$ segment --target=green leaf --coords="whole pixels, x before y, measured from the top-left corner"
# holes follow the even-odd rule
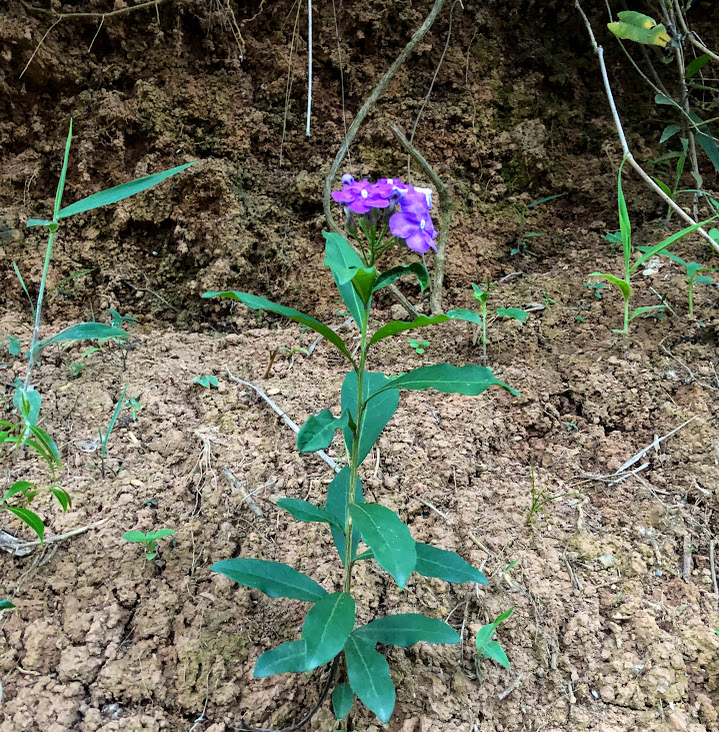
[[[504,667],[508,669],[510,668],[510,663],[506,654],[502,647],[497,641],[492,640],[487,643],[484,648],[483,653],[484,656],[499,663]]]
[[[707,54],[702,54],[690,62],[687,66],[685,72],[685,79],[691,79],[710,61],[710,56]]]
[[[489,584],[484,574],[465,561],[462,557],[453,552],[437,548],[427,544],[416,542],[417,561],[415,571],[426,577],[433,577],[454,583],[474,582],[478,584]]]
[[[359,426],[360,440],[358,458],[358,466],[362,463],[369,453],[380,434],[395,412],[399,402],[399,391],[391,389],[384,392],[376,399],[369,403],[363,412],[362,422]],[[356,424],[357,417],[358,379],[356,371],[351,371],[346,374],[341,390],[341,408],[344,413],[348,413]],[[370,394],[384,386],[389,382],[388,378],[382,373],[365,371],[363,381],[363,401],[366,401]],[[345,442],[348,452],[351,452],[354,436],[350,428],[345,426],[344,433]]]
[[[443,393],[453,393],[473,396],[480,394],[492,386],[498,386],[518,397],[518,392],[496,378],[490,369],[472,364],[458,367],[447,364],[439,364],[419,368],[390,380],[386,385],[370,394],[369,401],[388,389],[398,389],[419,390],[434,389]]]
[[[355,601],[349,593],[337,592],[326,596],[312,607],[306,617],[302,630],[302,637],[306,644],[306,661],[305,670],[308,671],[330,662],[335,656],[341,652],[347,639],[353,631],[355,619]]]
[[[122,539],[132,543],[146,543],[148,539],[147,535],[143,532],[138,530],[133,530],[122,535]]]
[[[378,277],[374,285],[373,292],[376,292],[385,287],[393,283],[399,278],[408,274],[415,274],[419,282],[422,292],[429,286],[429,275],[425,267],[420,262],[414,262],[408,265],[397,266],[390,269],[385,272]]]
[[[49,226],[53,223],[47,220],[41,219],[28,219],[27,224],[26,222],[26,227],[45,226]]]
[[[312,415],[304,422],[297,435],[297,447],[300,452],[315,452],[327,448],[331,443],[336,430],[345,428],[349,423],[348,413],[345,409],[339,418],[335,417],[329,409],[323,409],[316,415]]]
[[[162,528],[148,534],[148,538],[151,538],[155,540],[158,540],[175,534],[175,530],[167,528]]]
[[[28,481],[17,481],[12,485],[0,499],[0,504],[6,502],[16,495],[21,494],[28,500],[28,496],[33,496],[37,494],[37,487],[35,484]]]
[[[617,38],[629,40],[647,45],[655,45],[664,48],[671,40],[663,24],[657,24],[651,17],[635,11],[624,11],[618,13],[620,22],[609,23],[607,27]]]
[[[37,343],[35,347],[37,351],[51,344],[66,341],[78,341],[90,339],[104,339],[113,337],[118,338],[126,338],[128,334],[125,330],[114,328],[105,324],[93,322],[87,322],[74,325],[64,329],[54,336],[45,339]]]
[[[364,313],[364,305],[351,282],[341,283],[334,268],[341,270],[352,267],[358,268],[363,266],[363,261],[345,238],[335,233],[323,232],[326,241],[325,250],[326,257],[325,263],[331,262],[330,268],[336,285],[344,302],[358,327],[361,327]]]
[[[393,576],[399,587],[403,589],[416,564],[416,554],[415,543],[408,528],[393,511],[378,504],[356,504],[350,506],[350,514],[353,522],[359,530],[366,545],[371,548],[379,565]]]
[[[654,313],[657,311],[663,311],[667,309],[666,305],[662,304],[657,305],[639,307],[635,309],[629,317],[629,322],[633,321],[637,317],[644,315],[648,313]]]
[[[657,25],[655,20],[651,17],[642,13],[634,11],[622,11],[617,14],[619,20],[635,27],[650,29]]]
[[[305,670],[306,662],[306,645],[304,640],[297,640],[284,643],[274,649],[262,653],[256,662],[253,673],[253,678],[263,678],[271,675],[285,673],[297,673]]]
[[[193,161],[164,171],[127,182],[84,198],[60,210],[55,218],[62,219],[73,215],[118,202],[150,188],[188,168],[197,161]]]
[[[36,442],[25,439],[25,443],[33,447],[38,450],[49,465],[51,469],[61,466],[60,454],[56,444],[52,437],[42,429],[33,424],[28,424],[28,428],[38,441],[42,448],[40,451]]]
[[[711,161],[716,171],[719,171],[719,148],[714,140],[708,127],[699,116],[692,112],[689,112],[688,115],[692,121],[696,124],[699,130],[695,135],[697,143],[701,146],[707,156]]]
[[[13,609],[16,607],[13,603],[6,599],[0,599],[0,611]]]
[[[245,293],[234,291],[225,291],[221,292],[208,292],[203,294],[202,298],[209,298],[218,297],[240,301],[249,308],[257,310],[266,310],[279,314],[308,327],[321,335],[332,344],[354,365],[354,360],[341,338],[327,326],[313,318],[294,309],[279,305],[264,298]]]
[[[335,716],[338,720],[342,720],[349,712],[354,702],[355,695],[351,687],[348,683],[341,683],[332,691],[332,703]]]
[[[380,618],[356,629],[353,635],[368,641],[374,644],[378,642],[403,647],[408,647],[420,642],[426,642],[438,644],[454,644],[460,642],[460,637],[454,629],[445,622],[419,614],[399,614]]]
[[[53,218],[53,222],[55,222],[60,218],[59,215],[62,197],[64,192],[69,157],[72,135],[72,117],[70,122],[68,135],[65,148],[63,162],[55,199]]]
[[[668,237],[658,244],[647,249],[642,255],[630,268],[630,273],[634,272],[645,262],[652,257],[662,252],[678,240],[700,228],[716,218],[716,216],[709,219],[687,227],[676,233]]]
[[[376,651],[372,643],[361,639],[352,634],[347,641],[344,649],[349,683],[353,691],[366,706],[385,724],[389,721],[394,707],[395,699],[395,689],[389,673],[389,667],[386,658]]]
[[[26,425],[34,425],[37,421],[42,402],[42,398],[40,394],[37,390],[31,388],[26,390],[19,386],[14,393],[13,400],[13,404],[20,412]]]
[[[377,275],[377,270],[373,267],[369,268],[363,267],[359,267],[356,271],[351,281],[354,288],[363,304],[366,305],[370,300],[372,295],[375,282]]]
[[[659,187],[668,197],[672,198],[672,192],[668,185],[658,178],[653,176],[652,175],[652,179]]]
[[[64,490],[60,488],[56,487],[50,487],[49,490],[52,494],[57,499],[61,506],[63,513],[65,513],[71,506],[71,499],[68,493]]]
[[[29,509],[17,507],[7,506],[6,509],[15,515],[19,519],[32,529],[37,535],[41,543],[43,543],[45,527],[43,522],[38,515]]]
[[[619,288],[624,298],[629,299],[631,295],[631,287],[628,282],[613,275],[604,273],[595,272],[588,275],[590,277],[600,277],[605,279]]]
[[[474,311],[466,309],[453,309],[444,314],[440,314],[432,316],[426,316],[422,315],[410,322],[402,321],[393,321],[381,327],[374,333],[369,342],[368,347],[390,336],[410,330],[431,325],[448,322],[452,320],[478,323],[482,324],[479,314]]]
[[[520,308],[497,308],[495,312],[499,316],[505,317],[517,320],[523,323],[525,322],[529,316],[528,312]]]
[[[326,591],[312,579],[285,564],[251,558],[238,558],[218,561],[210,567],[211,571],[223,574],[242,585],[260,590],[271,597],[286,597],[311,602],[316,602],[327,595]]]
[[[695,284],[713,284],[713,281],[714,282],[712,278],[708,276],[700,276],[695,278],[694,283]]]
[[[277,506],[287,511],[296,519],[303,522],[312,522],[327,523],[343,532],[343,527],[336,517],[325,510],[317,507],[306,501],[298,499],[284,498],[277,501]]]
[[[506,655],[497,642],[491,640],[498,625],[510,617],[515,607],[513,607],[498,616],[493,622],[481,627],[477,633],[476,640],[476,648],[478,655],[489,658],[498,662],[509,669],[509,662]]]
[[[625,263],[625,267],[628,267],[631,259],[631,225],[625,198],[622,187],[622,171],[626,158],[623,159],[618,172],[618,207],[620,228],[620,232],[623,248],[623,252]]]
[[[344,564],[346,554],[345,539],[344,533],[348,499],[349,492],[350,472],[349,466],[345,466],[335,477],[328,487],[325,508],[328,513],[334,516],[342,527],[342,531],[331,526],[331,530],[334,542],[341,559]],[[354,500],[358,503],[364,503],[363,491],[360,479],[358,476],[357,481]],[[352,556],[354,557],[362,534],[355,526],[353,532],[353,539]]]
[[[681,130],[680,126],[676,125],[669,125],[664,128],[660,138],[660,143],[664,143]]]
[[[205,376],[193,378],[192,383],[195,383],[205,388],[209,389],[213,386],[219,389],[219,383],[217,377],[213,375],[205,375]]]

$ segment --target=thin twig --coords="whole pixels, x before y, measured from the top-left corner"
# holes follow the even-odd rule
[[[686,532],[683,537],[683,562],[682,577],[686,583],[689,583],[691,575],[692,565],[692,541],[690,532]]]
[[[41,542],[39,539],[34,541],[15,544],[16,543],[0,544],[0,548],[14,554],[18,550],[26,549],[31,547],[42,546],[62,541],[86,532],[92,529],[100,526],[110,520],[109,517],[92,524],[77,528],[63,534],[47,538]]]
[[[225,367],[231,379],[238,383],[251,388],[270,406],[277,415],[281,417],[285,424],[297,434],[299,431],[299,426],[268,397],[260,388],[249,382],[243,380],[233,375],[226,363]],[[340,469],[335,461],[321,450],[314,453],[327,463],[332,470],[337,473]]]
[[[248,507],[253,514],[258,517],[263,517],[263,512],[255,500],[252,494],[248,493],[240,481],[236,477],[228,467],[226,467],[222,470],[222,474],[231,486],[235,488],[242,496],[242,501],[247,503]]]
[[[641,450],[627,461],[616,471],[615,475],[622,473],[639,460],[653,448],[658,448],[659,443],[660,443],[673,435],[696,419],[698,415],[695,415],[668,433],[661,437],[657,438],[650,444]]]
[[[717,578],[715,560],[715,541],[712,539],[709,546],[709,554],[712,583],[714,594],[719,595],[719,587],[717,583]]]
[[[389,127],[396,138],[427,175],[438,192],[440,206],[442,211],[440,231],[437,243],[437,251],[434,259],[432,291],[430,297],[430,309],[433,314],[442,313],[442,289],[444,272],[446,247],[453,210],[453,201],[448,189],[423,156],[413,146],[395,124],[390,123]]]
[[[574,5],[582,17],[588,32],[593,49],[598,58],[605,90],[610,108],[622,149],[624,157],[650,188],[688,224],[693,225],[697,223],[690,215],[659,187],[656,183],[643,169],[636,161],[629,149],[621,121],[617,110],[604,60],[604,52],[602,46],[598,45],[591,24],[582,7],[579,0],[575,0]],[[719,244],[700,226],[696,231],[709,243],[715,251],[719,253]]]

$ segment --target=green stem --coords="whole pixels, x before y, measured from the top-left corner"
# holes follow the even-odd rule
[[[692,278],[688,282],[688,294],[689,314],[692,318],[693,314],[693,285],[694,283]]]
[[[624,302],[624,326],[623,333],[625,336],[628,335],[629,315],[629,305],[630,301],[628,297],[625,297]]]
[[[30,381],[31,375],[35,362],[35,353],[37,344],[39,340],[39,334],[41,314],[45,288],[51,257],[54,238],[54,231],[50,230],[49,235],[45,259],[36,308],[35,311],[35,319],[33,332],[29,354],[29,359],[28,368],[24,385],[24,390],[28,390],[30,386]]]
[[[363,387],[366,357],[367,353],[367,333],[370,305],[371,301],[366,304],[362,315],[361,334],[361,348],[359,365],[357,371],[357,406],[355,420],[356,428],[353,437],[352,449],[350,459],[350,473],[348,497],[345,519],[345,569],[343,591],[349,594],[351,587],[351,578],[353,559],[353,530],[350,512],[350,507],[355,504],[355,498],[358,476],[358,464],[360,441],[360,433],[364,409],[363,394]]]
[[[486,333],[487,313],[487,309],[486,302],[482,302],[482,332],[483,354],[483,365],[486,369],[487,363],[487,337]]]

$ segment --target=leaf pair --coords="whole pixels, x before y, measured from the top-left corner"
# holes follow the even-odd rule
[[[654,45],[664,48],[671,40],[663,24],[657,24],[655,20],[649,16],[635,11],[624,11],[618,13],[619,22],[608,23],[608,28],[617,38],[631,40],[646,45]]]

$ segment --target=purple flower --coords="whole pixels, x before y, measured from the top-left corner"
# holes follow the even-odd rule
[[[391,233],[398,238],[405,239],[407,246],[414,251],[421,253],[427,252],[430,247],[436,250],[436,246],[433,241],[437,234],[428,211],[425,198],[425,208],[413,205],[411,210],[403,210],[392,215],[389,221]],[[401,199],[403,203],[408,194]]]
[[[383,209],[389,206],[389,199],[392,193],[392,185],[385,182],[370,183],[367,179],[358,182],[354,181],[351,176],[345,175],[343,179],[343,191],[334,191],[332,195],[334,200],[348,207],[350,211],[362,215],[367,213],[373,208]]]

